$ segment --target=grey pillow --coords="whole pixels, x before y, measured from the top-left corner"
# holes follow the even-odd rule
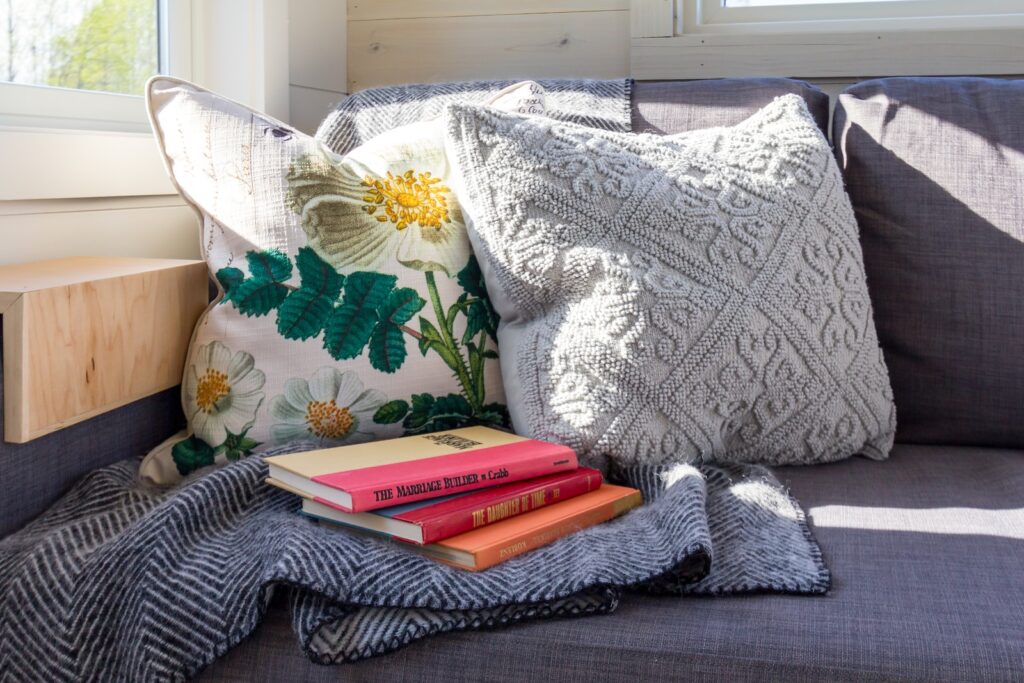
[[[899,442],[908,442],[1024,448],[1024,114],[1024,81],[972,78],[891,78],[858,83],[838,97],[833,138],[859,224],[878,330],[900,412]]]
[[[739,125],[666,136],[612,133],[473,106],[453,106],[447,114],[446,144],[457,168],[456,184],[492,301],[502,319],[498,334],[502,371],[513,423],[518,432],[566,443],[597,466],[610,456],[621,465],[703,459],[777,464],[834,461],[859,452],[879,460],[889,454],[895,427],[895,412],[886,368],[878,346],[854,217],[831,151],[800,97],[782,96]]]

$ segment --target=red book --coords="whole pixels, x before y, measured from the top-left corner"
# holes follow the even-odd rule
[[[398,539],[422,545],[438,541],[584,494],[597,489],[602,485],[602,475],[598,470],[582,468],[569,472],[560,473],[485,489],[360,513],[346,513],[337,507],[307,498],[303,503],[303,512],[317,518],[386,534]]]
[[[576,453],[564,446],[527,438],[485,427],[469,427],[447,431],[266,458],[271,479],[322,503],[335,506],[347,512],[361,512],[533,478],[557,472],[576,470],[578,466]]]

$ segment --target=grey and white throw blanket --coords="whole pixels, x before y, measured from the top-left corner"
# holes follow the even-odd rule
[[[511,80],[498,81],[473,81],[435,84],[419,84],[374,88],[357,92],[340,103],[320,125],[315,137],[336,153],[345,154],[361,144],[391,129],[420,121],[439,118],[449,104],[479,104],[488,100],[503,88],[516,82]],[[616,132],[629,132],[631,128],[630,80],[557,79],[536,81],[545,89],[546,117]]]
[[[299,514],[297,497],[266,485],[267,468],[261,456],[252,456],[169,489],[148,488],[137,479],[138,459],[93,471],[45,515],[0,544],[0,679],[5,681],[122,680],[177,680],[193,675],[254,631],[275,591],[289,591],[296,637],[311,659],[324,663],[348,662],[394,650],[420,638],[447,631],[496,627],[532,619],[611,612],[630,589],[677,595],[772,591],[812,594],[827,591],[830,578],[799,509],[768,471],[760,467],[637,469],[624,476],[643,490],[648,503],[623,517],[583,531],[478,574],[441,565],[385,540],[323,527]]]
[[[617,479],[641,488],[648,503],[617,520],[583,531],[481,573],[471,573],[435,563],[385,540],[322,527],[299,514],[297,497],[265,485],[266,466],[261,456],[253,456],[189,479],[172,489],[151,489],[137,480],[137,459],[94,471],[37,521],[0,543],[0,681],[123,680],[177,680],[193,675],[254,631],[275,592],[288,592],[297,640],[312,660],[324,663],[348,662],[388,652],[420,638],[448,631],[497,627],[533,619],[608,613],[634,589],[678,596],[768,591],[813,594],[826,592],[831,580],[800,509],[766,468],[748,466],[639,468],[618,473]],[[437,112],[459,92],[478,102],[505,84],[440,86],[437,99],[414,88],[373,91],[351,97],[335,115],[347,117],[355,136],[334,144],[343,150],[367,136]],[[562,110],[566,119],[596,123],[612,130],[629,130],[629,86],[627,81],[544,84],[552,92],[579,93],[548,97],[549,109]],[[586,117],[572,114],[573,102],[586,101]]]

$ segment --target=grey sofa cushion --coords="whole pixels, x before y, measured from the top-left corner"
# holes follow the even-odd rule
[[[911,442],[1024,447],[1024,96],[1024,82],[970,78],[895,78],[858,83],[839,97],[834,124],[834,140],[861,231],[867,278],[875,309],[876,325],[889,367],[899,418],[897,440]]]
[[[827,95],[816,87],[806,82],[783,78],[743,78],[690,81],[639,81],[634,84],[632,100],[632,123],[634,132],[670,134],[711,127],[736,125],[779,96],[791,93],[802,96],[821,131],[826,131],[829,114],[829,100]]]
[[[888,461],[851,460],[809,468],[781,468],[776,470],[806,508],[833,574],[833,592],[822,598],[770,595],[736,598],[685,598],[628,596],[616,612],[608,616],[541,622],[486,633],[470,632],[436,637],[386,656],[335,669],[309,663],[300,652],[284,609],[275,608],[256,634],[206,671],[203,680],[375,681],[379,680],[456,681],[550,680],[575,681],[668,680],[707,681],[802,680],[856,681],[1019,681],[1024,667],[1024,564],[1024,451],[897,445]]]

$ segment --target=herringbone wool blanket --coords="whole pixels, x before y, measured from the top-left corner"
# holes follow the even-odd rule
[[[45,515],[0,544],[0,679],[5,681],[180,680],[196,673],[255,630],[274,592],[289,591],[296,636],[310,658],[323,663],[348,662],[394,650],[420,638],[447,631],[496,627],[532,619],[612,612],[629,589],[671,594],[713,594],[758,591],[821,593],[829,587],[829,576],[799,509],[768,471],[760,467],[639,469],[624,473],[624,479],[641,487],[649,503],[619,519],[583,531],[479,574],[439,565],[392,542],[320,526],[298,513],[299,499],[264,483],[268,470],[261,456],[252,456],[169,489],[146,487],[137,478],[138,459],[93,471]]]
[[[196,475],[172,489],[149,488],[137,480],[138,459],[95,470],[38,520],[0,543],[0,681],[178,680],[192,676],[255,630],[273,594],[287,591],[298,641],[310,658],[321,663],[348,662],[388,652],[421,638],[449,631],[498,627],[533,619],[608,613],[633,589],[678,596],[769,591],[813,594],[827,591],[830,578],[801,511],[767,469],[749,466],[637,468],[617,473],[617,479],[641,488],[648,503],[620,519],[583,531],[478,574],[439,565],[388,541],[321,527],[298,513],[298,498],[265,484],[266,466],[261,456],[252,456],[220,469]],[[341,152],[374,133],[437,114],[450,101],[480,101],[506,83],[448,85],[426,88],[390,88],[356,94],[320,129],[321,138],[339,130],[331,121],[348,120],[350,128],[328,140]],[[625,81],[546,81],[549,108],[563,118],[613,130],[629,131],[629,83]]]
[[[316,134],[317,139],[339,154],[345,154],[376,136],[400,126],[441,117],[446,107],[451,104],[482,104],[515,80],[498,81],[472,81],[432,84],[418,84],[373,88],[358,92],[344,100],[323,121]],[[629,132],[631,128],[630,80],[557,79],[537,81],[545,90],[546,117],[615,132]]]

